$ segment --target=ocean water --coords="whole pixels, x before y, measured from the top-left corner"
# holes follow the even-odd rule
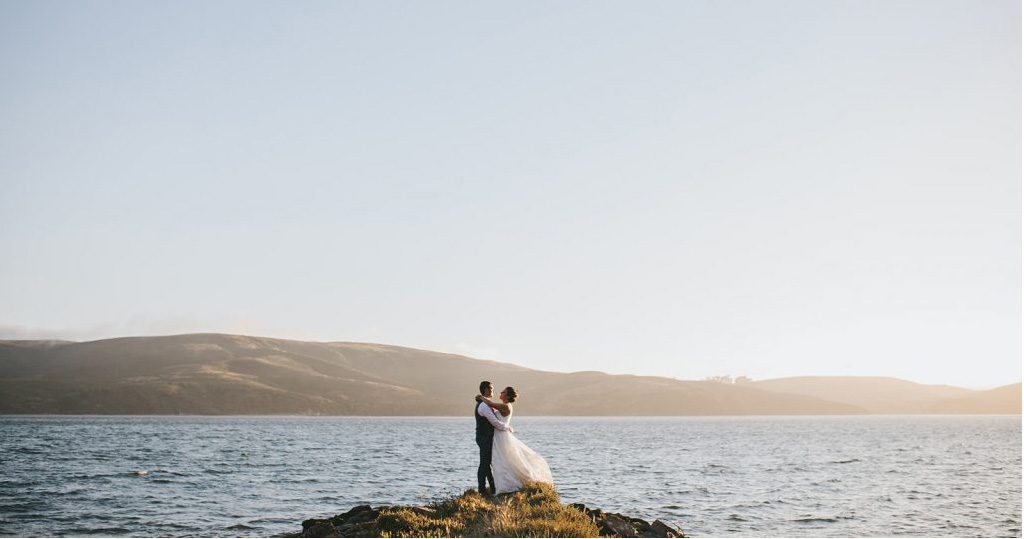
[[[1021,416],[854,416],[848,417],[574,418],[515,417],[518,437],[547,458],[564,501],[675,523],[693,536],[1021,536]],[[303,519],[331,516],[358,504],[416,504],[474,487],[477,461],[472,418],[359,418],[149,416],[1,416],[0,421],[0,536],[265,536],[299,531]]]

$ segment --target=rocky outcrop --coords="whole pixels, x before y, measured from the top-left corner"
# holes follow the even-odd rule
[[[586,514],[598,527],[601,537],[660,538],[687,537],[682,530],[660,520],[649,523],[645,520],[616,513],[607,513],[599,509],[588,508],[583,504],[575,503],[570,506]]]
[[[351,537],[380,537],[385,532],[392,532],[385,535],[395,536],[392,531],[380,522],[382,515],[391,515],[407,512],[429,519],[440,517],[437,508],[420,506],[383,506],[375,508],[369,505],[361,505],[327,519],[309,519],[302,522],[302,531],[284,536],[296,538]],[[687,537],[683,531],[677,527],[659,520],[650,523],[644,520],[616,513],[610,513],[594,508],[589,508],[582,504],[569,504],[568,507],[580,512],[597,527],[599,537],[654,538],[668,538]],[[499,537],[504,535],[496,534],[494,529],[478,528],[472,535],[476,536]],[[459,532],[453,529],[444,535],[452,537],[460,537]]]
[[[346,512],[327,519],[309,519],[302,522],[303,531],[296,534],[285,535],[287,537],[373,537],[378,535],[376,521],[381,513],[380,509],[375,509],[368,505],[362,505],[353,508]]]

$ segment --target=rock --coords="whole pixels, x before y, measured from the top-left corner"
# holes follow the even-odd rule
[[[379,511],[370,509],[371,510],[365,510],[348,517],[345,521],[346,524],[359,524],[369,522],[374,520],[379,516]]]
[[[304,537],[339,537],[340,534],[336,528],[328,521],[320,521],[312,525],[308,530],[304,530]]]
[[[579,503],[571,503],[573,504],[569,504],[569,506],[578,510],[584,513],[590,514],[589,513],[585,504]]]
[[[375,526],[374,522],[368,522],[366,523],[358,524],[352,527],[352,532],[345,536],[350,537],[372,537]]]
[[[371,530],[374,526],[374,521],[368,521],[370,522],[351,524],[347,524],[339,529],[338,537],[369,537]]]
[[[640,537],[636,530],[630,522],[624,518],[616,514],[606,514],[600,530],[603,535],[608,534],[627,538]]]
[[[660,520],[655,520],[651,525],[650,533],[652,537],[686,537],[682,530],[665,523]]]
[[[336,516],[346,520],[347,518],[360,513],[368,512],[373,510],[370,505],[361,505],[353,508],[348,511]]]

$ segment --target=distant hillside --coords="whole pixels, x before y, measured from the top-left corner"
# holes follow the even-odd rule
[[[942,385],[925,385],[894,378],[880,377],[792,377],[753,382],[754,387],[781,393],[809,396],[846,404],[864,409],[869,413],[892,414],[908,414],[931,413],[934,407],[949,400],[967,397],[978,392],[967,389]]]
[[[824,391],[781,391],[779,381],[732,384],[586,372],[558,373],[532,370],[510,364],[395,346],[358,343],[323,343],[216,334],[124,338],[78,343],[54,341],[0,341],[0,414],[293,414],[316,415],[465,415],[471,413],[478,382],[488,378],[498,387],[514,385],[521,391],[516,413],[528,415],[727,415],[892,413],[874,403],[845,401]],[[950,387],[935,404],[946,413],[960,413],[956,399],[980,393]],[[970,413],[974,401],[963,401],[965,413]],[[929,388],[897,379],[908,387]]]
[[[964,413],[977,414],[1021,414],[1022,383],[1017,383],[996,388],[988,391],[974,392],[965,396],[960,396],[943,401],[931,407],[929,411],[935,413],[960,414]]]

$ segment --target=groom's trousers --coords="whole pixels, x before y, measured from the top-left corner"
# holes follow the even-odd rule
[[[478,484],[480,493],[485,493],[486,482],[489,482],[493,490],[495,484],[491,469],[493,439],[477,439],[476,441],[480,449],[480,464],[478,468]]]

